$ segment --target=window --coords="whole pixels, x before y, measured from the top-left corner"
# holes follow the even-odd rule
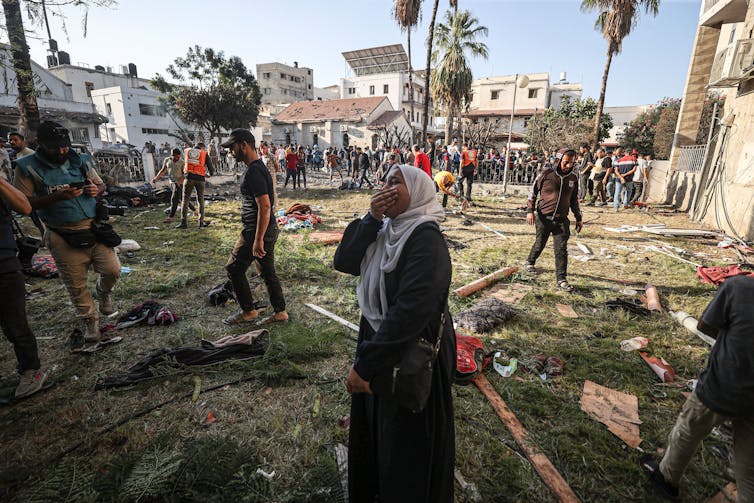
[[[490,99],[492,100],[496,100],[499,99],[499,90],[493,90],[492,92],[491,90],[491,95]]]
[[[284,95],[288,95],[288,91],[287,89],[283,89],[283,93]]]
[[[312,85],[310,84],[308,84],[308,89],[312,89]]]
[[[271,93],[271,89],[269,88],[264,88],[264,94],[266,95],[270,95]]]
[[[369,88],[369,93],[370,95],[374,95],[375,93],[375,87],[374,85],[370,85]]]
[[[165,116],[165,112],[161,106],[148,104],[139,103],[139,111],[141,115],[156,116]]]
[[[417,112],[416,117],[416,122],[421,122],[421,116],[420,112]]]
[[[145,128],[142,128],[142,133],[145,134],[162,134],[166,135],[170,132],[166,129]]]
[[[112,115],[112,108],[110,103],[106,103],[106,109],[107,115]]]
[[[286,77],[287,76],[283,73],[280,73],[280,77],[281,79],[285,79]]]
[[[538,89],[529,89],[528,94],[528,98],[531,99],[537,98],[538,93]]]
[[[270,72],[267,72],[263,73],[263,78],[268,79],[272,78],[271,77],[271,73]]]
[[[307,70],[307,74],[310,75],[311,75],[311,70]]]
[[[88,128],[71,128],[70,130],[71,138],[72,142],[77,143],[89,143],[89,133]]]
[[[388,84],[384,84],[383,87],[383,94],[388,94],[389,92],[389,86]]]
[[[355,94],[356,91],[355,88],[351,87],[352,88],[348,88],[348,94],[350,95]]]
[[[292,82],[293,82],[297,81],[295,76],[289,76],[289,80]]]
[[[85,87],[87,96],[90,97],[91,97],[91,93],[94,88],[95,88],[93,83],[91,82],[84,82]]]

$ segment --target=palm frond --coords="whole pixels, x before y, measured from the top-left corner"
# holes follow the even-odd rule
[[[421,6],[422,0],[395,0],[395,3],[393,7],[393,13],[394,17],[402,31],[406,31],[411,29],[418,24],[421,14]]]

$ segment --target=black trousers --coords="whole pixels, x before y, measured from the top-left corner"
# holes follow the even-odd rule
[[[473,164],[465,166],[461,169],[461,176],[458,181],[459,187],[459,193],[463,196],[463,185],[465,179],[467,182],[466,199],[471,201],[471,194],[474,175],[474,168]]]
[[[2,292],[2,301],[0,301],[0,325],[5,336],[13,345],[18,364],[17,367],[19,372],[40,369],[40,364],[36,339],[27,323],[25,295],[25,282],[23,274],[19,271],[0,273],[0,292]]]
[[[288,180],[292,180],[292,184],[294,189],[296,188],[297,184],[297,174],[296,170],[286,169],[286,176],[284,184],[284,188],[287,187]]]
[[[239,237],[232,251],[226,267],[227,274],[233,285],[237,300],[243,311],[252,311],[254,303],[246,273],[253,262],[257,262],[259,271],[267,289],[271,305],[276,313],[284,311],[286,307],[281,284],[275,270],[274,257],[274,249],[278,234],[277,229],[272,236],[265,237],[264,242],[265,256],[261,259],[253,255],[253,244],[255,236],[254,231],[244,229]]]
[[[369,167],[366,167],[362,169],[361,173],[361,177],[359,181],[359,185],[362,189],[364,186],[364,182],[366,182],[372,188],[372,184],[368,176],[369,171]]]
[[[543,251],[550,236],[552,234],[556,271],[556,278],[558,282],[567,280],[567,244],[570,234],[570,221],[567,217],[559,218],[554,221],[539,212],[536,212],[535,226],[536,230],[536,237],[527,260],[527,264],[534,265]]]
[[[298,187],[301,188],[301,180],[303,176],[303,185],[305,189],[307,184],[306,179],[306,166],[298,166],[297,172],[298,182]]]
[[[171,209],[169,215],[172,219],[175,215],[177,210],[177,206],[182,203],[182,199],[183,189],[182,184],[171,182],[172,191],[171,198]],[[195,211],[195,206],[189,202],[189,207],[191,211]]]

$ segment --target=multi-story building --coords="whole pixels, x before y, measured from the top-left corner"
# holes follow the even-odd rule
[[[424,88],[425,70],[414,70],[412,78],[413,100],[411,99],[409,87],[408,57],[401,43],[393,45],[344,52],[343,55],[354,75],[340,79],[340,99],[378,97],[383,96],[387,98],[394,110],[402,111],[416,130],[421,130],[424,110],[424,104],[429,95]],[[429,105],[429,127],[434,131],[433,125],[434,109],[430,98]],[[411,101],[414,105],[413,118],[411,114]]]
[[[624,132],[631,122],[641,114],[652,109],[654,105],[641,105],[637,106],[626,106],[604,107],[603,114],[609,114],[613,122],[613,126],[610,131],[608,138],[604,139],[601,144],[605,147],[609,148],[619,146]]]
[[[256,64],[257,79],[262,97],[262,105],[274,105],[314,99],[313,69],[299,66],[297,61],[291,66],[277,62]]]
[[[669,169],[666,177],[663,197],[680,207],[690,209],[692,218],[717,226],[731,234],[749,240],[754,239],[754,128],[754,3],[746,0],[703,0],[701,6],[687,79],[675,133]],[[726,97],[722,112],[713,123],[712,134],[707,138],[699,138],[703,109],[711,91],[721,93]]]
[[[107,118],[107,123],[100,125],[97,134],[104,146],[117,143],[125,143],[141,147],[148,141],[160,145],[164,143],[175,144],[182,136],[182,131],[197,135],[196,128],[189,126],[167,112],[160,100],[164,95],[152,88],[150,80],[138,78],[136,64],[123,65],[120,72],[113,72],[110,67],[97,66],[91,68],[80,65],[60,64],[48,70],[67,83],[75,101],[93,104],[98,114]]]
[[[76,101],[72,88],[69,84],[32,60],[31,64],[41,121],[52,120],[62,124],[69,129],[73,142],[87,144],[92,148],[100,148],[100,125],[108,120],[98,113],[91,101]],[[17,130],[19,116],[17,83],[9,46],[0,43],[0,72],[2,76],[0,84],[0,135],[5,136],[10,132]]]

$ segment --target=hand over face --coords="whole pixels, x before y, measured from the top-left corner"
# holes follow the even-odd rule
[[[382,219],[385,213],[397,200],[397,189],[394,187],[387,186],[379,191],[372,197],[370,205],[370,213],[375,219],[380,220]]]

